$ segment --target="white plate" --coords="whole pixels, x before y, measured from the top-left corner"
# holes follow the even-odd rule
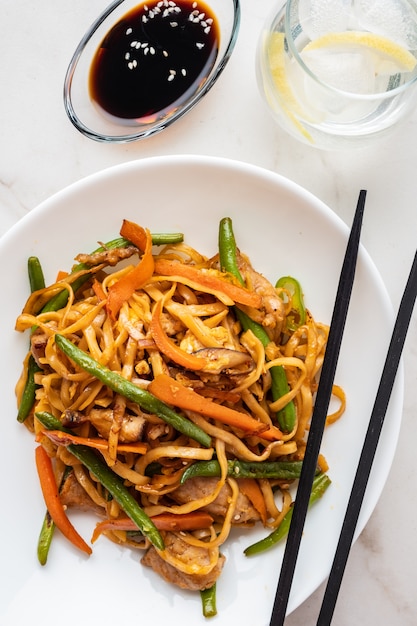
[[[232,216],[238,244],[251,258],[255,266],[273,280],[284,274],[296,275],[303,285],[307,304],[317,319],[329,323],[349,228],[326,206],[297,185],[273,173],[245,164],[205,157],[181,156],[156,158],[124,164],[89,177],[55,195],[19,222],[0,242],[3,299],[0,313],[3,331],[1,370],[2,390],[2,412],[1,481],[2,511],[0,522],[2,542],[0,601],[2,626],[19,626],[36,618],[46,625],[73,626],[74,622],[112,626],[116,623],[168,623],[172,626],[195,626],[208,623],[202,616],[199,593],[186,593],[163,582],[150,569],[140,566],[138,553],[124,550],[102,538],[95,545],[91,558],[82,557],[56,533],[47,565],[42,568],[36,560],[36,544],[44,509],[34,467],[32,436],[17,422],[14,389],[29,338],[13,331],[15,320],[29,292],[25,266],[29,255],[39,256],[48,282],[53,280],[58,269],[69,269],[77,252],[94,250],[96,243],[117,237],[122,218],[134,220],[154,231],[184,231],[187,241],[208,255],[216,253],[218,220],[227,215]],[[333,483],[322,500],[309,511],[288,608],[291,612],[315,590],[328,574],[382,367],[393,318],[390,302],[380,277],[365,250],[361,249],[336,380],[346,391],[349,405],[343,419],[325,432],[323,446]],[[242,550],[266,532],[262,529],[243,532],[223,548],[228,560],[218,584],[218,616],[209,622],[218,626],[238,623],[242,626],[262,626],[269,623],[284,546],[255,558],[244,557]],[[358,532],[364,527],[382,491],[393,457],[401,420],[403,377],[399,371],[358,527]],[[79,514],[71,517],[79,530],[88,540],[95,524],[93,516]]]

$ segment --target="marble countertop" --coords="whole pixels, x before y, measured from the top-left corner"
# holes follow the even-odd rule
[[[0,235],[52,193],[89,174],[118,163],[165,154],[200,154],[226,157],[255,164],[282,174],[308,189],[333,209],[349,225],[360,189],[368,189],[366,216],[362,240],[381,274],[396,310],[416,248],[417,218],[416,202],[417,112],[387,140],[370,147],[347,152],[323,152],[298,143],[275,126],[267,114],[257,89],[254,66],[255,49],[262,22],[274,5],[273,0],[242,0],[242,17],[239,38],[231,60],[216,85],[196,108],[166,131],[147,140],[131,144],[105,145],[90,141],[77,132],[67,119],[62,102],[62,84],[68,62],[77,43],[90,23],[106,5],[106,0],[47,1],[3,0],[0,24],[0,85]],[[369,522],[352,549],[333,621],[338,626],[393,624],[413,626],[417,623],[417,596],[415,590],[415,563],[417,559],[417,502],[414,489],[417,482],[417,471],[412,443],[417,437],[415,414],[417,403],[417,325],[414,313],[404,352],[405,372],[405,397],[402,426],[393,466],[381,498]],[[323,586],[287,618],[287,626],[305,626],[315,623],[324,590]]]

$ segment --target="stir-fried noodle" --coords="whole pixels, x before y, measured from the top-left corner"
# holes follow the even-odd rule
[[[238,251],[237,262],[244,285],[221,269],[218,254],[209,259],[183,242],[153,248],[149,231],[125,221],[120,233],[133,244],[77,257],[81,269],[59,277],[56,283],[32,293],[16,323],[17,331],[31,330],[31,345],[16,392],[20,404],[27,379],[30,357],[37,363],[35,402],[25,422],[51,460],[62,503],[95,511],[101,518],[94,532],[93,541],[103,534],[116,543],[143,550],[143,561],[167,580],[184,588],[200,590],[213,586],[224,565],[221,548],[233,527],[249,528],[258,522],[271,531],[279,526],[290,509],[292,501],[290,490],[304,454],[305,442],[328,335],[328,326],[316,321],[309,310],[296,327],[286,322],[294,317],[294,302],[288,290],[274,287],[252,267],[249,259]],[[152,545],[151,536],[143,533],[99,479],[73,452],[79,444],[89,447],[121,481],[159,531],[164,545]],[[57,340],[61,336],[104,368],[115,372],[174,411],[187,426],[183,430],[124,394],[123,389],[111,387],[81,365]],[[273,370],[284,372],[288,387],[283,397],[272,396]],[[287,432],[276,415],[291,402],[296,417]],[[244,329],[239,316],[242,312],[268,335],[266,346],[251,328]],[[45,413],[58,419],[62,428],[48,429],[38,417]],[[344,392],[335,386],[340,408],[327,420],[334,421],[344,412]],[[65,289],[68,297],[61,308],[44,306]],[[206,436],[207,445],[188,429],[188,424]],[[289,473],[270,474],[277,467],[289,467]],[[319,469],[326,471],[326,462],[321,456]]]

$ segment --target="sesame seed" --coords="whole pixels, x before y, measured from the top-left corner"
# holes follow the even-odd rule
[[[125,55],[125,60],[129,60],[130,56],[130,54],[128,51]]]
[[[149,49],[151,54],[154,55],[155,55],[156,52],[154,47],[151,46]]]
[[[162,53],[165,58],[169,56],[168,52],[165,50],[164,49]]]
[[[205,28],[204,31],[205,34],[209,34],[211,29],[211,27],[209,26]]]
[[[183,76],[186,76],[187,73],[185,68],[182,68],[181,72]]]
[[[201,50],[202,49],[203,49],[205,44],[203,43],[196,43],[196,47]]]
[[[172,74],[170,74],[167,79],[169,82],[173,81],[174,79],[174,75]]]
[[[133,30],[132,28],[128,28],[126,31],[126,35],[130,35],[133,31]]]
[[[178,22],[170,22],[170,26],[173,27],[173,28],[178,26]]]

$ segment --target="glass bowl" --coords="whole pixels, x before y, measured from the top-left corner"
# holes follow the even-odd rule
[[[163,130],[193,108],[215,83],[229,60],[237,39],[240,21],[240,0],[153,0],[146,2],[135,0],[114,0],[91,26],[78,45],[67,69],[64,85],[64,106],[70,120],[79,131],[89,138],[101,142],[130,142],[148,137]],[[199,72],[186,63],[195,63],[201,49],[211,45],[215,51],[211,58],[207,57],[203,71]],[[117,47],[122,51],[123,62],[114,67]],[[125,82],[115,90],[112,86],[119,77]],[[111,49],[113,57],[101,65]],[[121,93],[125,94],[123,103],[117,101]],[[189,35],[193,41],[177,40]],[[204,39],[210,31],[212,42]],[[100,88],[103,93],[110,92],[100,100]],[[176,92],[168,91],[176,83]],[[175,57],[181,49],[181,58]],[[182,92],[181,84],[186,86]]]

